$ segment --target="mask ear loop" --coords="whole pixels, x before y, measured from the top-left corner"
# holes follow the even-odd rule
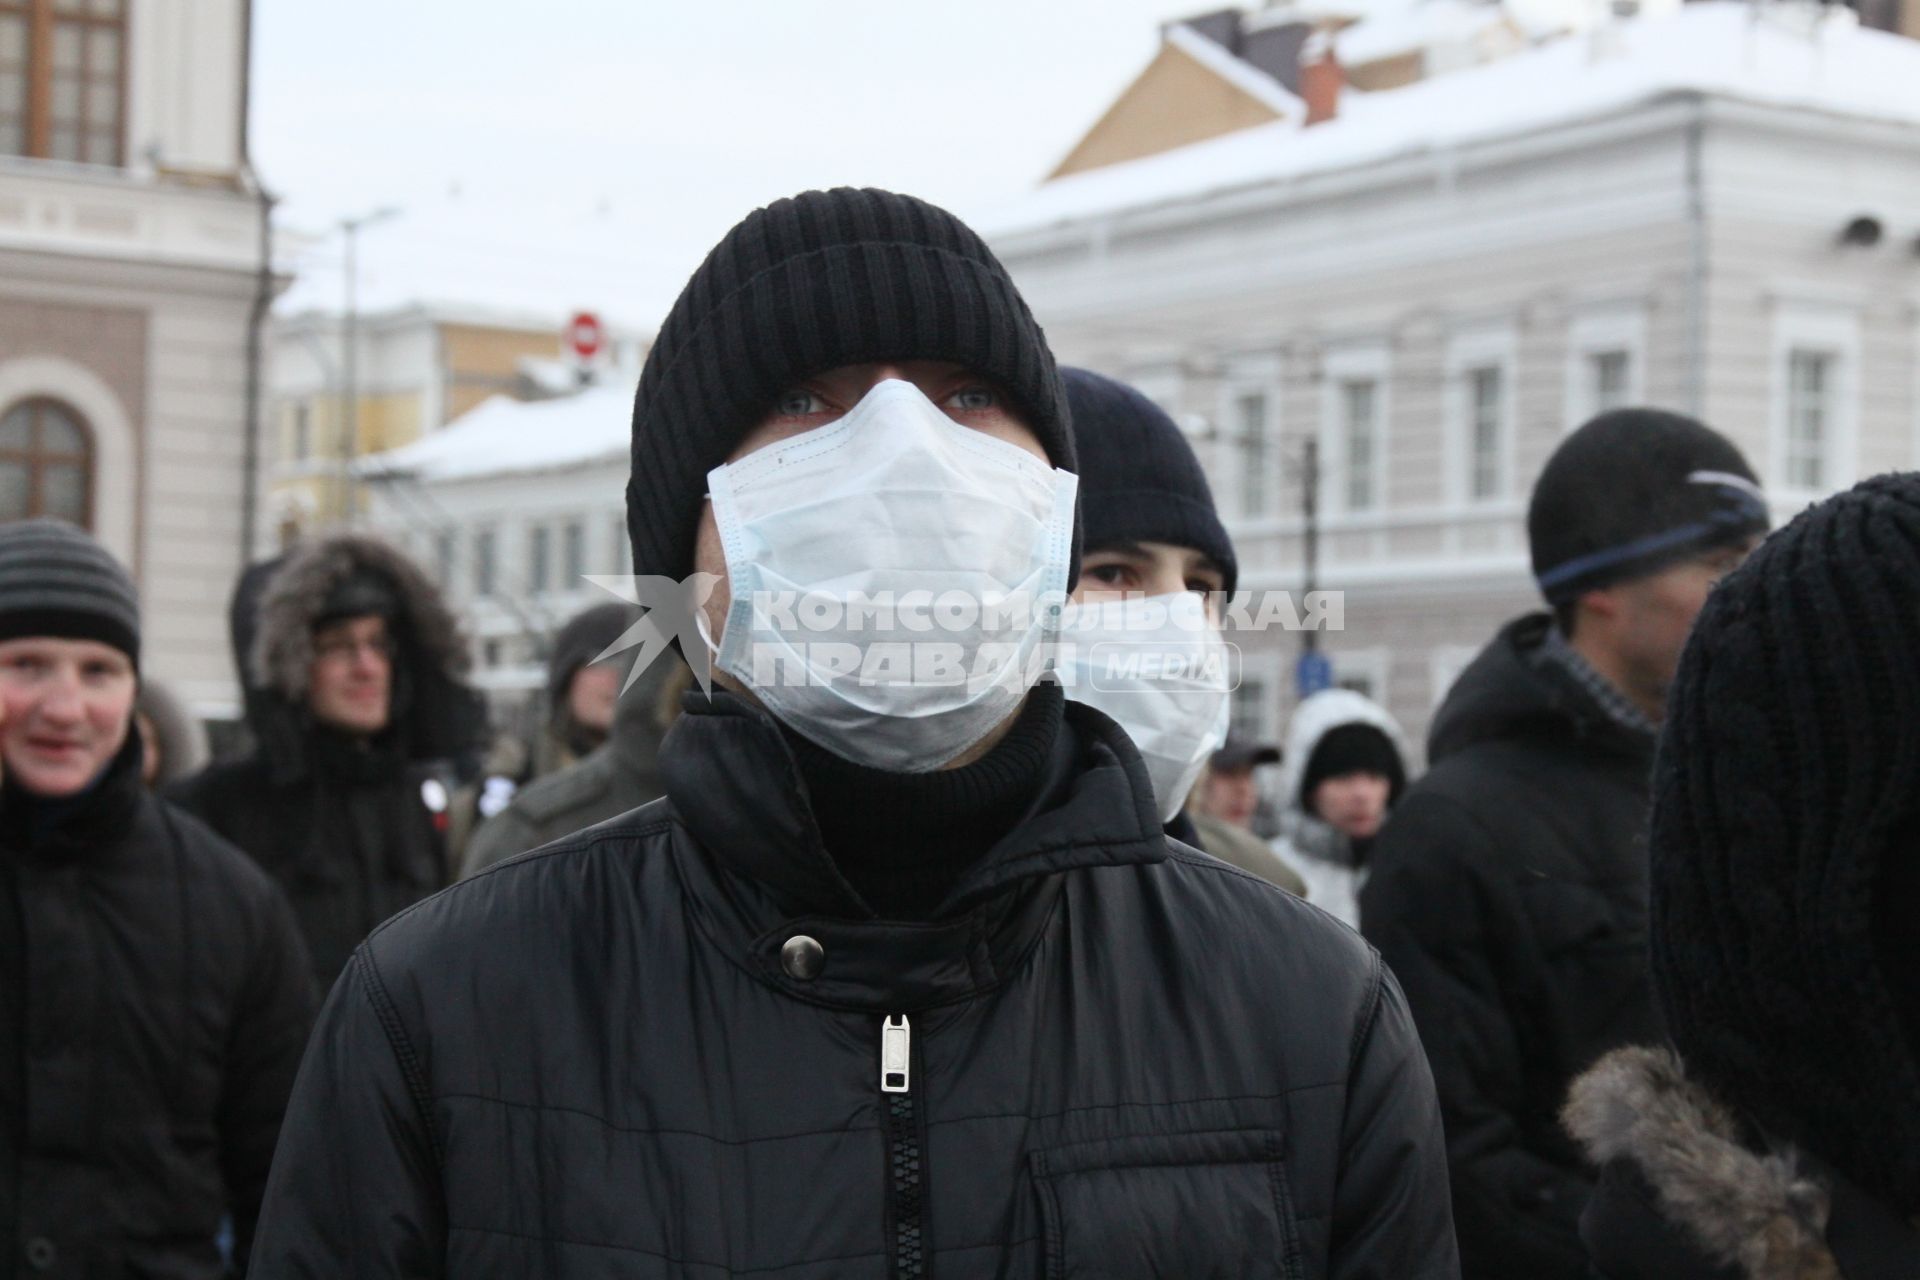
[[[717,660],[719,649],[713,638],[705,609],[701,608],[695,612],[695,627],[699,636],[712,656]]]

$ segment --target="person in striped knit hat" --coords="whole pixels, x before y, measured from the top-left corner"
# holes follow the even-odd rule
[[[140,677],[140,620],[134,582],[103,547],[74,526],[43,519],[0,525],[0,1024],[0,1255],[38,1274],[163,1275],[209,1280],[233,1274],[215,1241],[230,1219],[242,1272],[277,1136],[312,1015],[310,967],[289,907],[275,885],[238,850],[145,789],[142,740],[131,724]]]

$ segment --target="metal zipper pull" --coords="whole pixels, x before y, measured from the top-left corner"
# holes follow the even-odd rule
[[[911,1050],[911,1028],[909,1020],[905,1015],[889,1015],[883,1018],[881,1052],[881,1090],[888,1093],[905,1093],[909,1091],[909,1077]]]

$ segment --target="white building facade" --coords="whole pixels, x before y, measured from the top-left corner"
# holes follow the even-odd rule
[[[1131,380],[1191,428],[1238,547],[1244,588],[1300,588],[1304,577],[1303,442],[1319,442],[1319,584],[1345,592],[1345,631],[1324,638],[1338,681],[1382,699],[1419,741],[1450,682],[1504,620],[1536,606],[1524,530],[1528,492],[1545,459],[1567,432],[1601,409],[1647,403],[1695,414],[1735,439],[1766,483],[1780,517],[1865,475],[1920,463],[1920,43],[1830,18],[1707,2],[1388,92],[1350,96],[1336,120],[1306,130],[1274,125],[1050,184],[988,231],[1062,359]],[[1245,730],[1277,738],[1291,704],[1297,634],[1239,638],[1248,656],[1237,708]]]
[[[227,597],[261,530],[254,519],[266,461],[253,427],[260,322],[277,283],[267,269],[266,204],[250,171],[245,144],[249,0],[0,0],[0,520],[50,513],[89,527],[132,571],[142,593],[144,671],[170,684],[203,717],[232,716],[237,702],[226,628]]]
[[[475,645],[476,680],[506,717],[526,707],[544,684],[547,641],[558,627],[579,610],[617,598],[587,580],[589,575],[625,575],[632,571],[625,516],[633,378],[565,397],[531,404],[497,397],[416,444],[368,458],[357,469],[367,496],[367,527],[411,553],[441,584]]]

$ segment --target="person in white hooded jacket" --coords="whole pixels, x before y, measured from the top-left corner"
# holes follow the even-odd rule
[[[1314,693],[1299,704],[1290,723],[1281,772],[1281,832],[1274,842],[1275,853],[1306,883],[1308,900],[1355,928],[1359,925],[1359,893],[1367,877],[1367,854],[1406,784],[1406,744],[1400,725],[1384,708],[1357,692],[1335,688]]]

